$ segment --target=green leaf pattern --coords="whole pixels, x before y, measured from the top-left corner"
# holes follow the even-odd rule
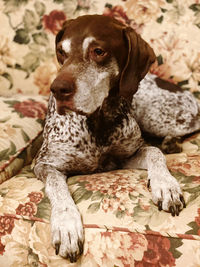
[[[104,2],[92,0],[60,0],[48,1],[40,0],[36,1],[20,0],[3,0],[2,20],[5,25],[9,25],[7,41],[8,50],[3,58],[4,68],[0,73],[3,79],[8,81],[7,85],[5,89],[0,88],[0,93],[4,95],[8,94],[9,89],[11,94],[19,89],[24,92],[28,92],[29,88],[32,88],[32,93],[49,94],[49,88],[44,90],[41,83],[39,85],[37,79],[44,79],[43,83],[47,82],[45,75],[41,77],[41,70],[47,71],[47,65],[49,69],[49,84],[55,76],[56,72],[50,68],[56,68],[55,53],[55,35],[62,25],[65,18],[70,19],[79,15],[97,13],[104,14],[115,17],[138,31],[154,49],[157,55],[158,65],[152,68],[152,72],[165,79],[169,79],[176,83],[180,84],[184,81],[188,84],[183,89],[192,91],[198,98],[200,89],[198,72],[199,68],[198,60],[200,36],[199,34],[200,26],[200,4],[193,1],[182,2],[175,0],[156,1],[152,0],[140,4],[140,2],[131,0],[124,1],[120,0],[108,2],[104,0]],[[22,88],[17,77],[24,75],[26,79],[24,88]],[[11,50],[17,51],[21,49],[20,55],[10,53]],[[187,70],[180,73],[181,66],[188,66]],[[194,57],[193,63],[191,60],[191,50]],[[5,51],[0,46],[0,54]],[[191,37],[195,35],[195,40]],[[181,34],[184,30],[185,34]]]
[[[45,110],[46,99],[37,94],[48,95],[51,81],[57,72],[54,47],[55,35],[60,28],[65,18],[70,19],[82,14],[95,13],[110,15],[120,20],[127,25],[136,29],[154,49],[157,57],[157,62],[150,71],[163,78],[177,83],[183,90],[191,90],[196,97],[200,98],[199,54],[200,32],[200,5],[198,1],[158,0],[141,1],[129,0],[125,1],[119,0],[102,1],[88,0],[38,0],[34,1],[22,0],[3,0],[0,4],[2,26],[7,24],[8,30],[1,26],[0,35],[0,57],[1,61],[0,70],[0,94],[5,96],[9,95],[14,97],[1,97],[0,102],[3,112],[0,113],[0,184],[0,213],[0,266],[71,266],[67,260],[56,255],[51,245],[50,220],[50,204],[45,194],[44,184],[36,179],[31,166],[27,166],[19,172],[23,166],[31,163],[41,144],[42,138],[41,132],[43,127]],[[91,266],[134,266],[138,267],[147,266],[200,266],[200,238],[200,174],[199,170],[200,154],[200,133],[187,138],[182,145],[184,153],[166,155],[168,167],[181,185],[187,206],[181,213],[179,217],[172,218],[168,213],[158,210],[151,200],[151,193],[147,188],[147,172],[142,170],[119,170],[107,173],[70,177],[67,182],[73,197],[81,213],[85,230],[85,241],[84,254],[74,266],[86,267]],[[31,112],[36,104],[42,108],[38,114]],[[19,212],[23,209],[27,211],[25,215]],[[31,98],[25,94],[32,94]],[[18,174],[9,180],[14,174]]]

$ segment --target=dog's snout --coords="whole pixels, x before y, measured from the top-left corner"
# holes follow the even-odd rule
[[[75,83],[73,78],[69,77],[62,77],[58,76],[53,82],[51,85],[50,89],[55,96],[55,97],[59,99],[63,99],[63,100],[68,97],[72,95],[75,91]]]

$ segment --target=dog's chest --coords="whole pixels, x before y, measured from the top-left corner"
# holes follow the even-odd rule
[[[52,155],[54,155],[54,163],[58,169],[63,170],[69,171],[74,170],[78,171],[88,172],[88,166],[95,170],[101,153],[101,149],[96,146],[95,140],[89,133],[86,127],[86,120],[84,116],[78,115],[74,113],[70,113],[65,116],[60,116],[56,114],[50,117],[46,124],[45,128],[47,140],[47,145],[48,157],[52,158]]]
[[[129,113],[128,119],[123,119],[121,124],[117,126],[111,134],[107,136],[108,138],[105,144],[97,142],[97,138],[88,127],[87,118],[72,112],[64,116],[59,116],[56,112],[47,118],[45,127],[46,151],[47,159],[50,163],[55,165],[57,169],[69,173],[90,173],[102,168],[101,164],[111,157],[117,157],[121,158],[132,155],[141,145],[141,134],[138,126],[133,117]]]

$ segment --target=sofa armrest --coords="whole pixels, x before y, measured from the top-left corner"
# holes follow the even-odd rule
[[[38,148],[41,142],[41,135],[43,128],[47,105],[47,99],[42,96],[33,96],[29,97],[27,96],[19,95],[12,98],[0,97],[0,104],[1,108],[0,119],[0,183],[5,180],[16,174],[19,169],[32,160],[36,153],[36,148]]]

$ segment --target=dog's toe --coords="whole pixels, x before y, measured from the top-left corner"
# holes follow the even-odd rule
[[[59,254],[59,255],[70,260],[71,263],[76,262],[78,258],[83,252],[83,241],[80,242],[79,239],[78,235],[74,233],[73,234],[71,233],[70,241],[66,236],[65,237],[63,233],[62,236],[62,238],[65,238],[60,247]],[[81,246],[80,244],[81,242]],[[69,233],[68,234],[69,236]]]
[[[183,206],[183,208],[186,208],[186,205],[183,195],[180,195],[180,200]]]
[[[84,253],[83,252],[83,242],[80,240],[78,240],[78,245],[80,254]]]
[[[57,256],[59,253],[60,247],[60,243],[56,243],[55,246],[55,252]]]
[[[71,263],[73,263],[77,261],[77,252],[69,254],[69,258]]]
[[[175,210],[174,206],[170,206],[169,209],[169,211],[173,217],[174,217],[176,213],[175,214]]]
[[[162,201],[159,200],[157,206],[158,204],[158,210],[161,211],[162,209]]]

